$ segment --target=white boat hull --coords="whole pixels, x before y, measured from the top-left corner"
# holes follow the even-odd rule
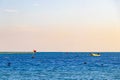
[[[92,53],[91,52],[91,56],[102,56],[100,54]]]

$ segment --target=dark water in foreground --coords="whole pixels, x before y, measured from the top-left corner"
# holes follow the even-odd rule
[[[22,53],[7,54],[1,53],[0,56],[0,80],[120,80],[120,54],[119,52],[115,53],[106,53],[102,52],[100,57],[93,57],[88,54],[90,53],[82,52],[73,53],[55,52],[40,52],[42,53],[37,52],[34,59],[31,58],[32,54],[28,53],[20,54]],[[8,61],[9,62],[11,63],[9,67],[8,65]]]

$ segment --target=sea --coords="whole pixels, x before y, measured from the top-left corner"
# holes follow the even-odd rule
[[[37,52],[33,54],[32,52],[1,52],[0,55],[0,80],[120,80],[120,52],[99,52],[101,56],[97,57],[93,56],[89,56],[91,52]],[[34,58],[31,57],[34,56]],[[93,52],[96,53],[98,52]]]

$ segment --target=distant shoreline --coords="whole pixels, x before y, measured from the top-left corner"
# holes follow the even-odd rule
[[[55,51],[57,52],[53,51],[55,52],[50,51],[52,52],[45,51],[47,52],[43,51],[45,52],[35,52],[38,53],[120,53],[120,52],[96,52],[98,51],[92,52],[61,52],[63,51],[59,52]],[[0,52],[0,54],[19,54],[17,53],[22,54],[27,54],[25,53],[29,54],[32,54],[34,52],[25,52],[27,51],[23,52],[16,52],[12,51],[14,52]]]
[[[0,54],[15,54],[19,53],[21,54],[30,53],[34,53],[32,52],[0,52]]]

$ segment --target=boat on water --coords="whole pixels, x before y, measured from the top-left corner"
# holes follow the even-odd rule
[[[101,56],[100,53],[92,53],[89,55],[94,56]]]

